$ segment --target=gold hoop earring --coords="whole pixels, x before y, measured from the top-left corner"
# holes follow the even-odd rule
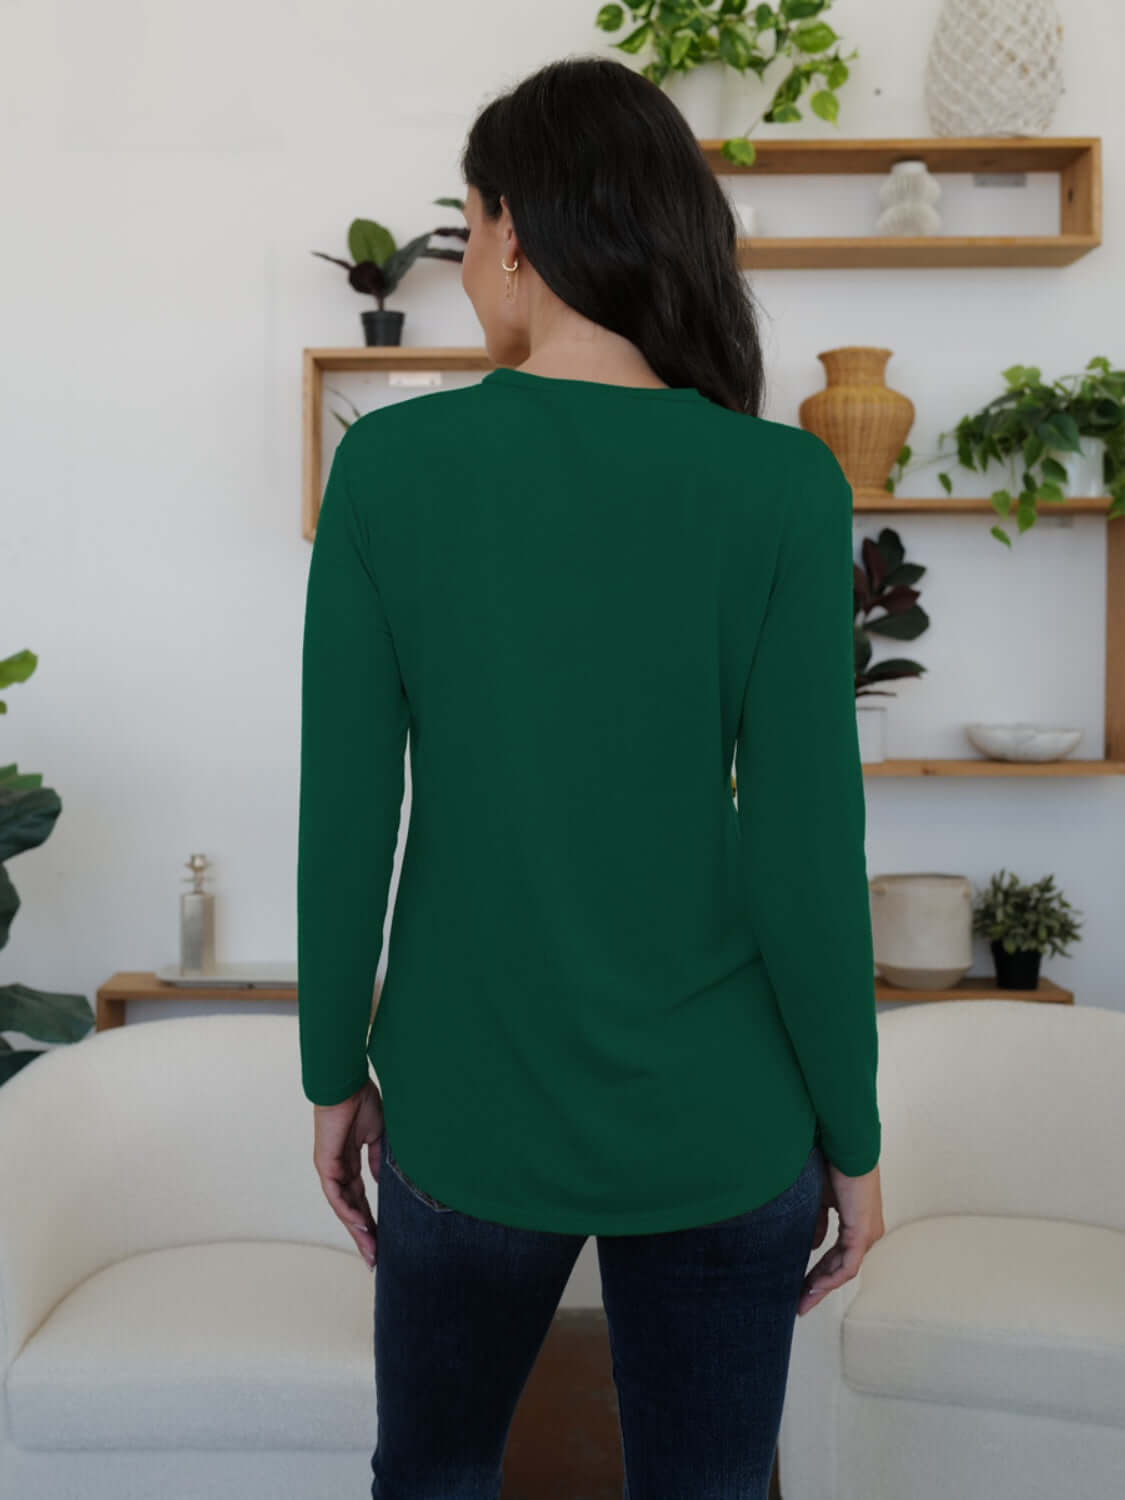
[[[513,300],[515,295],[514,286],[514,273],[518,272],[519,259],[517,254],[511,266],[507,265],[501,256],[501,265],[506,274],[505,293],[506,300]]]

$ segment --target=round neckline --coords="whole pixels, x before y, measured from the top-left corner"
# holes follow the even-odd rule
[[[679,399],[700,402],[708,399],[696,387],[638,387],[577,378],[547,376],[507,366],[495,366],[484,375],[480,383],[505,384],[533,389],[556,387],[569,392],[586,393],[605,393],[659,400]]]

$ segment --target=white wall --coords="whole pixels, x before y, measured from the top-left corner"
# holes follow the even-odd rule
[[[553,56],[608,49],[592,22],[598,2],[461,4],[257,3],[9,0],[0,10],[0,98],[3,102],[4,533],[0,656],[28,646],[42,656],[37,675],[9,692],[0,762],[15,760],[60,791],[65,810],[50,841],[9,866],[24,903],[0,968],[0,980],[90,995],[115,970],[153,968],[176,958],[181,864],[194,849],[214,859],[220,958],[294,957],[300,631],[309,545],[299,534],[301,348],[358,344],[361,300],[313,249],[344,255],[346,225],[355,214],[386,220],[401,240],[457,215],[430,202],[461,191],[456,156],[474,111],[492,94]],[[999,372],[1013,362],[1038,363],[1049,376],[1080,368],[1093,353],[1124,359],[1125,121],[1117,104],[1125,19],[1111,0],[1064,9],[1066,90],[1050,134],[1102,134],[1105,142],[1105,246],[1067,269],[760,273],[773,417],[795,422],[798,400],[823,383],[816,351],[851,342],[892,347],[888,379],[917,403],[916,450],[999,390]],[[1008,553],[979,518],[897,520],[910,556],[925,563],[930,632],[905,650],[929,664],[923,681],[900,683],[891,711],[891,754],[965,754],[959,724],[974,718],[1040,717],[1083,724],[1093,754],[1102,734],[1104,523],[1079,517],[1068,530],[1043,521]],[[1085,941],[1043,969],[1090,1005],[1125,1006],[1123,780],[869,780],[869,871],[961,871],[980,883],[1003,864],[1029,879],[1051,871],[1086,917]],[[922,71],[938,0],[911,1],[847,0],[830,18],[863,53],[842,93],[841,133],[860,136],[928,135]],[[480,331],[453,264],[421,262],[391,304],[407,310],[405,342],[416,345],[479,345]],[[819,200],[799,180],[762,186],[763,227],[869,228],[863,184],[829,184]],[[949,213],[983,229],[1024,199],[963,190],[948,197]],[[384,399],[374,382],[335,377],[362,404]],[[1053,209],[1032,184],[1020,213],[1034,224]],[[932,472],[912,477],[902,493],[936,493]],[[182,1009],[133,1007],[130,1021]]]

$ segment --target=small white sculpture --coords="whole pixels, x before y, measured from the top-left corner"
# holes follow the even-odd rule
[[[881,235],[934,236],[941,228],[941,216],[935,206],[942,194],[941,186],[929,172],[924,161],[915,158],[894,163],[879,190],[879,198],[882,209],[878,221],[878,231]]]

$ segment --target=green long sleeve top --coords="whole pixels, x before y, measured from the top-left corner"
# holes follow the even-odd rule
[[[385,405],[352,423],[335,452],[311,552],[303,635],[297,896],[299,1033],[304,1094],[327,1106],[361,1089],[374,1065],[395,1158],[422,1190],[455,1210],[516,1227],[595,1234],[661,1231],[710,1223],[760,1206],[794,1181],[815,1141],[845,1174],[867,1173],[880,1156],[873,954],[865,853],[865,805],[854,696],[851,488],[830,448],[808,431],[723,408],[692,387],[644,389],[536,375],[501,365],[473,384]],[[380,995],[371,1015],[406,784],[409,741],[409,816]]]

